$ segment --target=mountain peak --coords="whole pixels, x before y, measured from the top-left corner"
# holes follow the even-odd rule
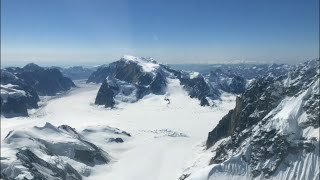
[[[147,62],[158,63],[152,59],[154,58],[148,57],[140,57],[129,55],[124,55],[121,59],[127,60],[130,61],[142,61]]]
[[[146,58],[147,57],[137,57],[130,55],[124,55],[120,60],[120,61],[133,62],[142,67],[143,71],[148,72],[152,72],[158,69],[159,68],[159,64],[154,60],[150,57]]]
[[[42,70],[43,68],[38,65],[34,63],[30,63],[26,65],[23,67],[24,70],[29,71],[33,71]]]

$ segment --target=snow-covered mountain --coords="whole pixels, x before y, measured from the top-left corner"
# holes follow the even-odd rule
[[[32,179],[36,180],[40,179],[75,180],[79,180],[90,175],[92,168],[97,165],[104,164],[108,164],[112,159],[109,154],[94,144],[97,143],[109,144],[115,142],[124,142],[123,139],[129,138],[130,134],[124,131],[106,126],[89,127],[79,132],[70,126],[64,125],[56,127],[49,123],[47,123],[42,127],[35,127],[22,130],[15,130],[10,132],[4,139],[1,144],[1,179]]]
[[[200,100],[200,104],[203,106],[212,104],[211,100],[218,99],[220,94],[218,90],[214,89],[204,78],[201,74],[189,73],[181,71],[177,71],[172,69],[167,66],[160,64],[150,58],[142,58],[130,56],[127,55],[119,60],[112,63],[107,66],[102,66],[95,71],[88,79],[87,82],[102,83],[101,87],[97,95],[95,103],[99,105],[104,105],[107,107],[114,107],[114,105],[120,102],[135,102],[149,94],[166,94],[167,83],[168,79],[178,79],[190,96],[192,98],[196,98]]]
[[[60,92],[69,90],[73,87],[75,87],[75,85],[72,81],[72,80],[62,75],[62,73],[56,68],[44,68],[37,65],[33,63],[29,63],[31,64],[28,64],[22,68],[14,67],[5,68],[5,70],[10,72],[34,88],[40,96],[53,96]]]
[[[254,81],[242,95],[237,97],[236,103],[236,107],[220,120],[219,124],[210,132],[206,143],[207,151],[205,154],[211,154],[211,159],[208,166],[199,170],[190,170],[185,172],[181,179],[199,180],[224,179],[238,178],[239,179],[308,179],[319,179],[320,174],[319,167],[320,158],[319,157],[319,103],[320,99],[319,84],[319,60],[314,60],[291,67],[288,73],[283,76],[275,76],[271,74]]]

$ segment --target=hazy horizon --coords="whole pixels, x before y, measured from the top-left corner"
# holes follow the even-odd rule
[[[8,61],[1,61],[1,68],[14,67],[22,67],[30,63],[34,63],[40,66],[45,67],[51,67],[55,66],[65,68],[76,66],[80,66],[90,68],[108,64],[115,61],[119,60],[121,57],[117,59],[104,61],[91,62],[93,61],[78,62],[56,61],[21,61],[16,62]],[[222,61],[202,63],[200,62],[189,62],[183,63],[185,62],[177,63],[168,63],[156,60],[158,61],[156,62],[163,64],[171,66],[176,66],[174,65],[181,66],[196,65],[196,66],[217,65],[230,65],[245,64],[249,65],[276,64],[297,64],[305,62],[311,60],[318,59],[320,58],[312,58],[314,59],[309,59],[296,62],[285,61],[283,62],[279,61],[273,62],[275,61],[239,61],[241,60],[235,61]]]
[[[282,0],[260,1],[249,0],[243,1],[184,1],[180,0],[174,1],[141,0],[137,1],[115,0],[106,1],[90,0],[60,0],[52,1],[32,0],[28,1],[10,0],[2,0],[1,5],[1,66],[21,65],[33,62],[42,65],[58,65],[105,64],[119,59],[125,54],[130,54],[142,57],[152,57],[156,60],[168,64],[210,64],[244,62],[267,63],[296,63],[312,59],[319,58],[319,1]]]

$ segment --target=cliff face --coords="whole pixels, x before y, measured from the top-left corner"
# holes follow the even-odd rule
[[[114,95],[114,91],[118,91],[119,89],[119,87],[113,87],[108,84],[107,80],[105,80],[101,86],[99,90],[95,100],[95,104],[100,105],[105,105],[105,107],[108,107],[113,108],[115,104]]]
[[[222,119],[214,130],[210,132],[208,137],[207,144],[207,148],[211,147],[214,143],[223,137],[227,137],[235,133],[240,132],[246,128],[251,126],[262,120],[263,117],[269,113],[272,109],[276,107],[282,97],[283,89],[275,82],[276,80],[271,77],[266,77],[255,81],[250,88],[249,86],[247,91],[236,99],[236,107],[232,110]],[[282,79],[284,77],[280,77],[278,80]],[[223,131],[227,129],[229,131]],[[218,133],[218,131],[221,132],[223,133]],[[222,128],[225,127],[226,129]]]
[[[208,138],[206,144],[207,148],[211,147],[211,146],[219,140],[227,137],[232,135],[235,131],[238,126],[239,128],[240,122],[240,116],[242,108],[242,102],[241,97],[237,96],[236,99],[236,107],[232,110],[230,110],[228,114],[222,118],[219,123],[214,130],[209,133]]]

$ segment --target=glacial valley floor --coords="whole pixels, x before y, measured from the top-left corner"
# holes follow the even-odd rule
[[[102,107],[94,105],[95,96],[100,86],[95,84],[86,84],[80,81],[76,82],[78,87],[59,97],[44,101],[42,107],[36,110],[30,111],[30,117],[24,118],[21,117],[8,119],[1,117],[1,136],[2,140],[11,130],[27,128],[35,126],[43,126],[47,121],[56,126],[66,124],[80,131],[89,126],[101,126],[106,125],[120,129],[130,133],[132,137],[123,143],[114,143],[106,144],[102,142],[94,142],[112,156],[112,162],[106,165],[99,165],[94,167],[90,176],[84,179],[95,179],[140,180],[177,180],[182,174],[184,170],[192,165],[203,150],[208,133],[216,126],[219,121],[235,104],[235,96],[230,94],[223,94],[220,101],[216,101],[216,106],[210,107],[201,107],[198,100],[189,98],[189,97],[176,80],[170,80],[167,95],[148,95],[141,100],[135,103],[124,103],[118,104],[116,109],[106,109]],[[171,103],[168,105],[164,98],[169,97]]]

